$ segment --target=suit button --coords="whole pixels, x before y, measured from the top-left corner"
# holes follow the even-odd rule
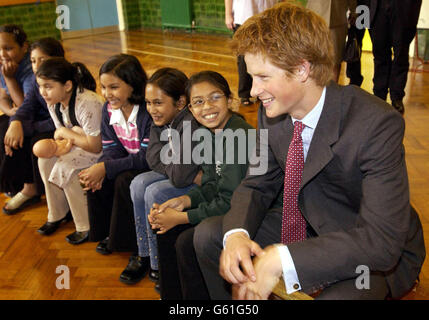
[[[299,283],[298,285],[297,283],[293,285],[293,288],[296,290],[298,290],[300,286],[299,287]]]

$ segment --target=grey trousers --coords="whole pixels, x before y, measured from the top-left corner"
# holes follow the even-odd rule
[[[210,298],[214,300],[227,300],[231,299],[231,287],[219,274],[219,260],[221,252],[223,248],[223,235],[222,226],[223,216],[217,216],[205,219],[200,224],[195,227],[194,240],[194,244],[196,255],[210,295]],[[370,276],[370,290],[360,290],[355,287],[355,279],[350,279],[336,283],[324,289],[315,299],[338,300],[367,300],[385,299],[389,292],[384,275],[375,274]],[[269,245],[281,242],[281,213],[279,209],[269,210],[254,239],[263,249]]]

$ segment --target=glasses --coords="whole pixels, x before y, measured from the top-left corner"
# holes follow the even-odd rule
[[[194,109],[201,109],[204,105],[207,102],[213,105],[215,105],[219,103],[219,101],[226,95],[219,93],[214,93],[205,98],[203,97],[199,97],[192,99],[192,100],[189,105],[189,107],[191,107]]]

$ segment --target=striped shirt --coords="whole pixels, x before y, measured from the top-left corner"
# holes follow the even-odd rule
[[[140,150],[140,145],[138,128],[136,123],[138,110],[139,110],[139,105],[134,105],[133,109],[127,121],[120,109],[113,109],[109,104],[107,107],[110,119],[110,124],[113,128],[119,140],[129,154],[137,154]],[[109,142],[113,143],[113,141],[103,141],[103,145],[108,145]],[[145,143],[145,141],[142,142]]]

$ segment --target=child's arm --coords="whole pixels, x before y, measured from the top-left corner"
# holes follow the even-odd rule
[[[96,136],[92,136],[84,134],[83,130],[81,131],[75,127],[71,129],[65,127],[61,127],[56,130],[54,135],[54,139],[70,139],[75,146],[79,147],[84,150],[93,153],[97,153],[101,152],[101,135]]]
[[[9,92],[10,97],[14,104],[19,107],[23,102],[24,100],[24,93],[22,89],[20,87],[15,77],[15,75],[18,69],[18,64],[10,62],[9,62],[2,65],[2,73],[4,77],[5,82]]]
[[[11,99],[4,88],[0,88],[0,110],[5,114],[8,116],[13,116],[15,113],[17,108],[14,107]]]

